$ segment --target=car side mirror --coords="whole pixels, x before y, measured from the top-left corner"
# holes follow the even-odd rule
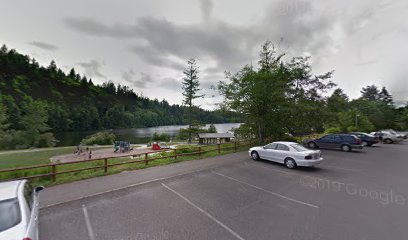
[[[46,188],[42,186],[39,186],[34,189],[35,193],[38,193],[44,190]]]

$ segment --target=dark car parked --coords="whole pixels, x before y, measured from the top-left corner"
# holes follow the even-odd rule
[[[306,142],[306,145],[310,148],[321,148],[340,149],[343,151],[348,152],[353,150],[354,149],[363,149],[362,140],[356,136],[351,134],[329,134],[317,139],[311,139]]]
[[[380,142],[379,137],[369,134],[361,132],[353,132],[349,134],[352,134],[358,137],[362,140],[362,145],[365,146],[371,146]]]

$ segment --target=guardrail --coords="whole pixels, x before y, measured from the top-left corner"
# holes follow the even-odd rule
[[[168,158],[174,158],[175,160],[179,157],[196,155],[200,156],[205,153],[212,152],[216,152],[221,153],[222,150],[232,150],[236,151],[240,148],[247,146],[249,147],[253,145],[252,139],[247,141],[239,141],[227,143],[207,145],[195,146],[177,149],[168,149],[137,154],[133,154],[109,157],[110,158],[98,158],[94,159],[60,163],[53,163],[5,169],[0,169],[0,173],[14,173],[22,171],[41,169],[43,170],[48,168],[48,173],[32,175],[17,178],[5,179],[0,180],[0,181],[6,181],[26,179],[38,179],[47,177],[51,177],[51,181],[55,184],[58,175],[99,169],[103,169],[105,175],[108,171],[109,167],[131,164],[142,163],[147,165],[152,161]],[[58,172],[58,167],[63,166],[85,163],[90,163],[92,162],[103,162],[103,165],[59,171]],[[109,163],[110,159],[124,158],[129,157],[137,158],[137,160],[123,162]],[[196,149],[197,151],[183,153],[182,151]],[[211,146],[216,148],[205,150],[207,149],[203,149]],[[159,153],[167,153],[167,155],[163,156]],[[158,154],[158,157],[154,156]]]

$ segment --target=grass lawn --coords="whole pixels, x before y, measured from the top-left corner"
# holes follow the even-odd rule
[[[42,164],[50,163],[50,158],[53,156],[72,153],[76,147],[65,147],[63,148],[54,148],[47,150],[33,150],[29,152],[11,152],[0,154],[0,169],[5,168],[12,168],[26,166]]]

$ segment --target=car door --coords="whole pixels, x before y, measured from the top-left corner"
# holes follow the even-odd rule
[[[275,161],[276,156],[276,152],[275,150],[277,146],[277,144],[276,143],[272,143],[263,147],[263,148],[260,155],[262,156],[259,156],[263,159],[269,160],[271,161]]]
[[[33,240],[38,240],[38,216],[39,206],[38,197],[38,193],[36,193],[31,184],[27,182],[24,187],[24,201],[26,202],[28,210],[27,213],[28,223],[26,232],[25,237],[29,237]]]
[[[278,144],[275,151],[275,161],[280,163],[284,163],[284,161],[288,156],[290,151],[289,147],[283,144]]]
[[[332,135],[327,135],[319,139],[318,144],[319,147],[322,148],[332,148],[333,146],[334,136]]]

